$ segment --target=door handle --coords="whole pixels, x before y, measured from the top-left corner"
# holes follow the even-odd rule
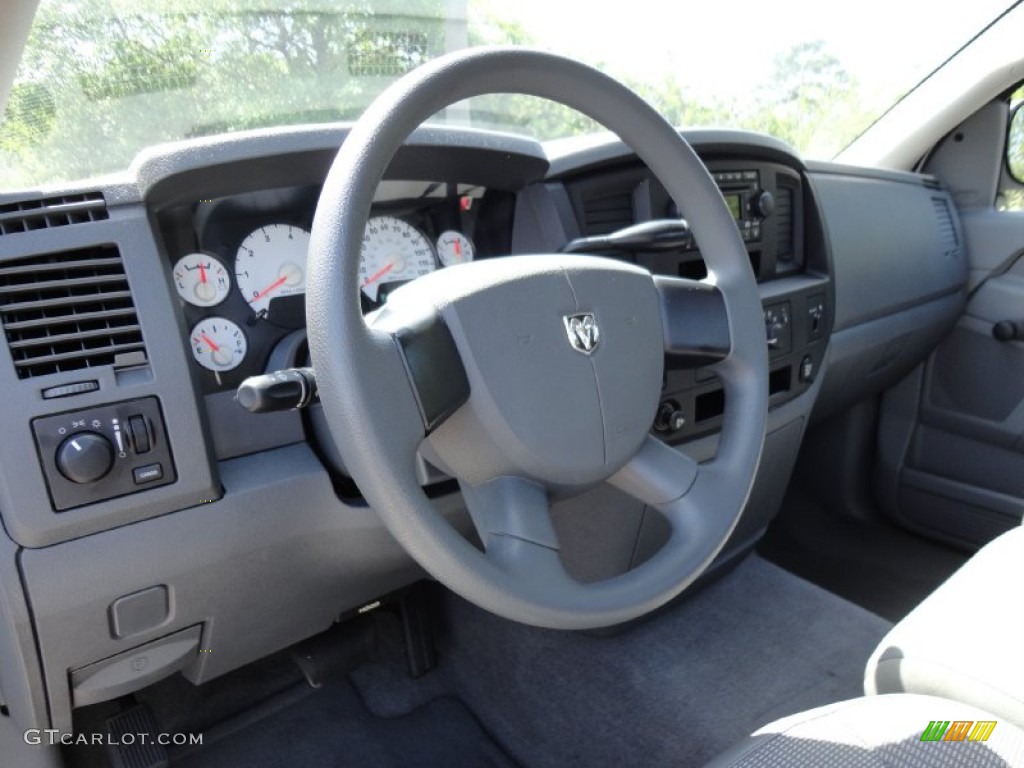
[[[995,339],[999,341],[1003,341],[1024,340],[1024,320],[1017,320],[1015,321],[1007,320],[996,322],[992,329],[992,334]]]

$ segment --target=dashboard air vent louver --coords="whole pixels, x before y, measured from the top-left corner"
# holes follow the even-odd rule
[[[633,194],[631,190],[590,197],[583,201],[584,220],[583,225],[585,236],[591,236],[607,234],[634,224]]]
[[[781,261],[789,261],[794,257],[793,204],[793,189],[786,187],[780,186],[777,191],[775,207],[775,215],[777,238],[777,259]]]
[[[32,199],[9,203],[0,204],[0,236],[21,233],[28,231],[108,219],[108,212],[102,194],[98,192]]]
[[[947,200],[940,197],[933,197],[932,200],[939,229],[939,237],[944,256],[951,257],[958,255],[960,250],[959,238],[954,223],[951,209]]]
[[[145,350],[141,330],[120,255],[116,248],[109,245],[0,262],[0,318],[19,379],[122,362],[134,359],[121,357],[135,352],[135,359],[145,360]]]

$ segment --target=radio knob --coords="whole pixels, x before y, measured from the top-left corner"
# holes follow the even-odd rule
[[[766,218],[772,214],[774,210],[775,204],[773,195],[768,191],[763,191],[755,197],[752,206],[754,214],[761,218]]]
[[[69,480],[75,483],[84,484],[97,481],[107,474],[113,465],[114,457],[113,447],[107,438],[95,432],[80,432],[67,437],[58,447],[55,459],[58,469]]]

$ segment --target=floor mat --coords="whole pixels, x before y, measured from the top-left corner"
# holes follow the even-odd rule
[[[450,595],[445,600],[450,633],[440,668],[419,682],[401,681],[401,670],[371,665],[352,677],[372,711],[395,713],[417,704],[424,686],[433,691],[446,685],[471,708],[489,733],[521,764],[535,768],[575,766],[701,765],[756,728],[780,716],[862,694],[863,667],[869,655],[891,624],[755,556],[718,582],[648,622],[613,637],[536,629],[502,620]]]
[[[370,713],[350,683],[345,680],[336,680],[315,691],[304,693],[280,708],[266,710],[263,717],[252,717],[249,722],[230,726],[228,735],[218,739],[210,732],[201,750],[172,759],[174,768],[339,768],[372,766],[379,768],[416,766],[446,768],[457,765],[503,768],[515,765],[487,735],[468,709],[455,698],[434,699],[401,717],[384,719]]]
[[[820,586],[894,622],[901,619],[967,560],[967,554],[909,533],[880,518],[874,521],[858,520],[832,514],[804,494],[791,492],[787,496],[782,509],[758,549],[765,558]]]

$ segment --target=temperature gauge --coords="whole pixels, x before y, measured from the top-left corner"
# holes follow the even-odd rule
[[[203,253],[191,253],[176,261],[173,270],[174,283],[179,296],[185,301],[196,306],[206,307],[215,306],[225,299],[231,288],[230,276],[221,263],[213,257]]]
[[[246,338],[240,327],[234,323],[221,317],[208,317],[197,324],[192,330],[190,337],[193,356],[200,365],[216,373],[232,370],[242,362],[247,352],[247,343]]]
[[[472,242],[466,235],[454,230],[447,230],[440,235],[437,241],[437,254],[442,265],[447,267],[468,262],[474,258],[474,250]]]

